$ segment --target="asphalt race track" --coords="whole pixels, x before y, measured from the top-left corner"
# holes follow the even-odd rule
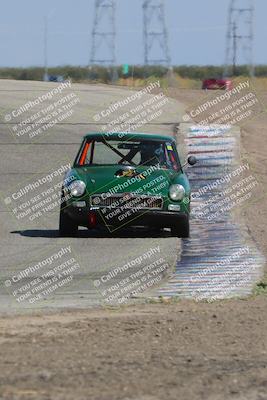
[[[234,218],[230,212],[217,215],[213,218],[203,212],[203,203],[230,185],[228,181],[221,187],[203,193],[193,201],[193,208],[202,212],[193,214],[191,239],[182,240],[170,237],[169,231],[159,232],[141,229],[124,229],[111,234],[104,230],[96,231],[80,230],[77,238],[58,238],[59,207],[54,187],[60,189],[64,171],[74,159],[83,135],[89,132],[110,130],[117,127],[121,131],[121,124],[131,118],[130,126],[141,124],[134,130],[154,133],[173,134],[184,113],[183,105],[174,100],[159,98],[154,102],[153,92],[144,94],[138,99],[119,106],[115,111],[112,105],[137,93],[123,88],[105,86],[76,84],[64,88],[61,93],[53,93],[50,98],[42,98],[60,85],[53,83],[10,81],[3,79],[0,83],[1,134],[0,177],[1,213],[0,312],[23,312],[31,310],[73,307],[79,308],[100,305],[108,306],[116,303],[118,290],[124,299],[122,304],[136,298],[184,296],[198,298],[224,297],[248,294],[262,272],[263,259],[251,241],[239,217]],[[212,183],[240,166],[239,151],[239,132],[232,129],[206,133],[201,130],[192,129],[190,124],[184,124],[179,127],[177,135],[183,162],[187,154],[197,155],[199,161],[198,165],[187,169],[194,192],[199,191],[207,182]],[[142,103],[149,112],[143,125],[138,117],[142,112]],[[59,280],[49,273],[56,267]],[[232,254],[237,254],[236,258],[224,261]],[[43,295],[38,299],[42,284]],[[42,212],[38,206],[41,202]]]
[[[160,254],[168,265],[168,271],[164,279],[171,274],[180,255],[180,240],[170,237],[168,233],[161,234],[136,230],[118,232],[112,237],[106,232],[81,230],[78,238],[58,238],[58,229],[59,206],[54,207],[42,216],[31,221],[21,212],[18,219],[12,203],[8,204],[9,194],[19,193],[22,188],[42,177],[46,176],[73,161],[78,149],[83,135],[89,132],[99,131],[103,125],[136,106],[138,103],[132,103],[100,121],[94,121],[94,116],[114,103],[137,92],[98,85],[86,85],[76,84],[51,98],[31,107],[26,111],[20,107],[55,89],[60,84],[37,82],[25,82],[2,80],[0,84],[1,134],[1,154],[0,158],[1,172],[0,180],[1,194],[0,224],[1,228],[0,295],[0,312],[23,312],[27,309],[63,307],[86,307],[103,303],[103,297],[92,284],[95,276],[120,266],[143,255],[159,246]],[[10,278],[31,265],[48,258],[71,245],[71,251],[79,265],[71,282],[67,282],[62,287],[46,296],[43,300],[30,304],[26,301],[17,298],[26,291],[18,291],[19,287],[29,282],[28,276],[24,276],[16,285],[10,285]],[[178,122],[183,112],[183,106],[176,101],[170,100],[160,116],[139,129],[140,131],[172,134],[174,125]],[[39,118],[49,116],[52,111],[49,107],[69,95],[68,104],[75,103],[73,107],[65,108],[66,112],[73,110],[71,115],[50,127],[44,126],[49,122]],[[39,126],[45,127],[41,135],[36,133],[38,125],[31,138],[26,128],[38,117],[40,122]],[[49,183],[32,192],[32,201],[39,194],[49,190]],[[23,206],[26,197],[22,196],[15,205]],[[144,94],[142,101],[150,99],[153,95]],[[62,175],[52,182],[60,185]],[[141,260],[137,267],[141,268],[145,260]],[[58,108],[67,103],[57,103]],[[47,264],[42,270],[43,271],[52,264]],[[158,255],[152,253],[151,260]],[[37,271],[32,278],[39,276]],[[11,113],[16,110],[14,118]],[[60,260],[68,256],[66,253]]]

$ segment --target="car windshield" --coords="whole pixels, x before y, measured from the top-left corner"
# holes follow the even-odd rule
[[[117,165],[149,166],[154,165],[158,165],[162,168],[169,168],[177,170],[180,168],[180,165],[176,149],[173,143],[147,140],[143,141],[132,141],[110,140],[96,138],[96,139],[86,140],[83,144],[82,148],[76,162],[77,165],[82,166],[89,165],[94,166]]]

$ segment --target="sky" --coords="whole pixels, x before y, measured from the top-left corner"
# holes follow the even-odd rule
[[[44,65],[44,17],[48,16],[48,66],[67,65],[88,65],[92,40],[91,36],[94,14],[94,0],[48,0],[44,2],[40,0],[2,0],[0,19],[0,66],[18,67],[39,66]],[[224,63],[225,58],[228,0],[164,0],[165,8],[166,25],[168,30],[170,52],[172,65],[220,65]],[[116,0],[116,26],[117,30],[116,47],[116,64],[143,64],[144,60],[143,27],[142,0]],[[267,0],[255,0],[255,21],[254,60],[256,64],[267,64],[267,54],[266,50],[267,28],[266,20],[267,10]],[[247,1],[241,0],[243,4]]]

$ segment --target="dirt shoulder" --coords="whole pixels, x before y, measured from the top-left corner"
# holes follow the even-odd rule
[[[212,303],[196,303],[189,301],[181,301],[176,304],[154,304],[125,308],[118,311],[105,310],[81,311],[0,318],[0,382],[0,399],[75,399],[124,400],[201,399],[216,400],[227,399],[246,400],[267,399],[267,325],[266,316],[267,296],[262,295],[244,300],[231,300]],[[266,234],[267,226],[267,204],[266,200],[267,182],[267,155],[266,125],[267,119],[266,114],[247,124],[242,131],[243,155],[248,160],[255,175],[261,182],[263,189],[263,199],[257,199],[254,207],[244,208],[244,217],[250,231],[262,252],[267,256]],[[201,91],[179,91],[174,97],[189,105],[202,95]]]
[[[211,399],[267,399],[267,359],[267,323],[263,309],[267,306],[263,299],[258,297],[249,301],[227,301],[215,304],[184,302],[172,305],[162,304],[129,308],[119,311],[81,311],[50,315],[22,316],[15,319],[8,318],[0,320],[0,337],[1,381],[0,398],[7,399],[126,399]]]

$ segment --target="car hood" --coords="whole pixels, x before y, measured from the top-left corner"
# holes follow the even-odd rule
[[[105,193],[109,191],[112,193],[121,193],[137,191],[143,188],[141,194],[151,194],[151,189],[158,187],[163,182],[167,183],[156,192],[162,195],[168,195],[169,185],[173,183],[178,183],[184,186],[187,186],[187,180],[182,171],[177,172],[169,169],[147,167],[141,166],[137,166],[136,169],[137,176],[126,177],[124,176],[117,177],[116,174],[119,170],[124,169],[122,166],[114,165],[116,166],[95,166],[91,167],[87,166],[72,169],[69,173],[75,176],[79,179],[85,182],[88,193],[92,194],[97,193]]]

